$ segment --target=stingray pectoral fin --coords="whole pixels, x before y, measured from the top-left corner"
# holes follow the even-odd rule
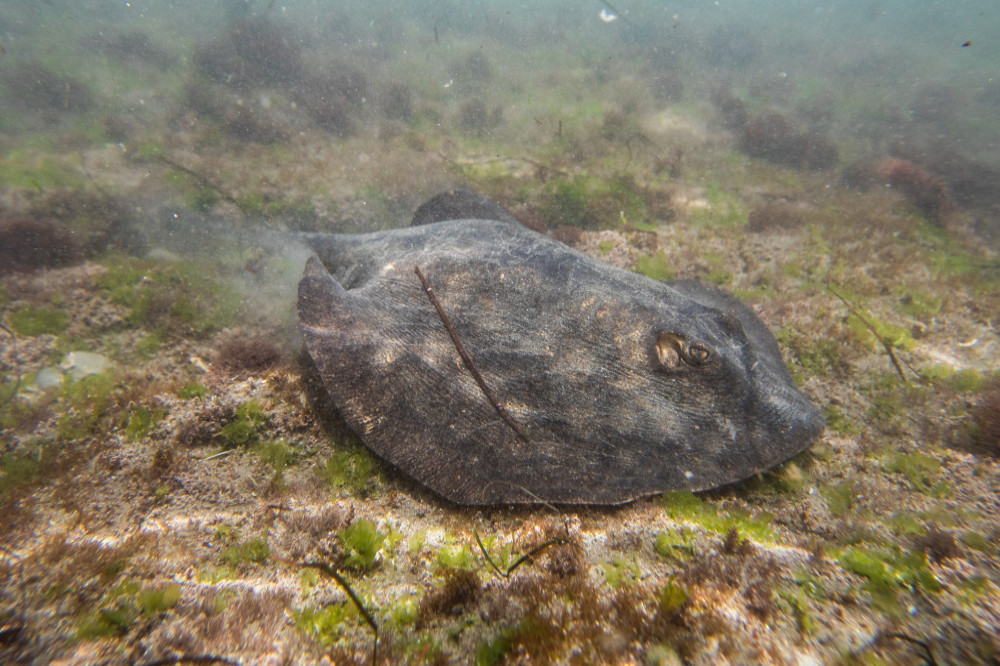
[[[308,261],[303,276],[298,285],[298,302],[297,306],[300,323],[304,332],[308,335],[322,336],[341,331],[348,327],[356,308],[351,297],[326,269],[316,256],[311,256]]]

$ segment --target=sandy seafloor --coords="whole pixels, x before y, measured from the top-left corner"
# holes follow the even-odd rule
[[[374,635],[341,586],[305,561],[337,568],[377,623],[379,663],[864,663],[996,663],[1000,654],[999,467],[1000,274],[994,249],[997,207],[959,205],[937,214],[898,188],[845,186],[848,147],[834,167],[805,170],[745,155],[702,87],[675,104],[656,99],[627,65],[595,78],[582,69],[535,75],[495,64],[484,96],[503,109],[503,119],[463,122],[460,102],[418,90],[411,117],[358,116],[349,132],[331,133],[300,118],[279,92],[267,106],[278,135],[258,142],[221,116],[178,109],[157,84],[131,81],[131,93],[157,109],[118,128],[105,113],[39,109],[7,123],[3,219],[49,219],[87,239],[70,265],[22,268],[2,276],[0,483],[0,661],[7,663],[369,663]],[[800,388],[827,413],[828,429],[809,451],[758,477],[712,492],[645,498],[621,507],[460,508],[439,499],[370,455],[325,402],[295,334],[294,287],[306,254],[280,240],[288,229],[349,231],[404,226],[415,206],[437,190],[467,186],[494,196],[516,215],[598,259],[658,277],[711,279],[749,302],[777,337]],[[473,534],[504,562],[554,540],[506,578],[492,572]],[[564,228],[558,212],[579,213],[573,195],[588,205],[581,231]],[[529,103],[524,88],[548,83],[558,91]],[[218,86],[219,105],[253,97]],[[89,85],[111,97],[121,82],[95,79]]]

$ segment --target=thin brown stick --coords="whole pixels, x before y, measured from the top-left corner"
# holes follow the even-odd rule
[[[194,179],[203,187],[211,190],[216,193],[219,197],[236,207],[243,216],[249,217],[242,204],[233,196],[206,176],[165,156],[160,155],[159,159],[169,166],[189,176]]]
[[[336,568],[322,562],[310,561],[299,564],[303,567],[316,569],[325,574],[333,578],[338,585],[343,589],[362,615],[363,618],[372,630],[374,635],[374,642],[372,652],[372,662],[373,666],[377,663],[377,651],[379,639],[379,628],[377,623],[360,598]]]
[[[845,297],[828,285],[827,289],[845,305],[851,314],[858,318],[862,323],[878,340],[885,350],[897,372],[905,384],[907,380],[901,365],[894,352],[891,343],[883,337],[869,321],[864,317],[849,303]]]
[[[496,574],[502,578],[509,579],[514,571],[519,567],[526,562],[531,561],[534,556],[552,545],[568,543],[566,539],[562,537],[556,537],[551,539],[523,554],[512,564],[508,566],[506,570],[502,570],[489,554],[476,529],[474,529],[473,534],[482,553],[487,562]]]
[[[509,414],[486,383],[460,339],[458,334],[433,291],[428,281],[418,266],[414,266],[414,271],[420,280],[428,296],[445,326],[462,360],[473,376],[485,396],[500,416],[524,442],[530,442],[529,438]]]

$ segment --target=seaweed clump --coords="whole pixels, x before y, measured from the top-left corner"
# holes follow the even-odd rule
[[[248,338],[234,337],[224,342],[220,347],[212,366],[234,373],[257,373],[265,371],[281,362],[283,356],[281,351],[274,343],[259,337]]]
[[[711,92],[711,101],[718,111],[726,128],[735,131],[742,131],[749,121],[749,111],[745,102],[733,93],[726,84]]]
[[[147,33],[140,31],[127,32],[101,31],[80,41],[81,45],[85,48],[128,65],[143,65],[163,68],[172,65],[176,59],[173,55],[155,43]]]
[[[262,144],[268,144],[287,140],[288,136],[284,128],[260,110],[245,104],[235,104],[226,109],[223,118],[223,126],[230,135],[237,139]]]
[[[82,192],[75,190],[63,190],[55,192],[37,200],[31,207],[30,216],[40,220],[51,220],[63,226],[70,234],[85,256],[90,256],[111,250],[119,250],[127,252],[139,252],[146,246],[136,216],[134,207],[129,206],[127,201],[107,194]]]
[[[917,550],[924,553],[932,562],[941,562],[947,559],[955,558],[961,556],[961,550],[955,537],[950,533],[932,526],[925,534],[915,539],[914,544]]]
[[[909,160],[890,158],[886,158],[878,164],[877,173],[879,178],[895,189],[899,190],[908,201],[933,222],[939,224],[955,210],[955,205],[948,193],[943,181]]]
[[[413,114],[413,91],[408,85],[397,83],[389,86],[382,92],[380,108],[383,115],[387,118],[391,120],[409,121]]]
[[[65,229],[49,221],[25,218],[0,220],[0,275],[16,272],[26,272],[43,268],[63,266],[74,263],[82,259],[82,252],[71,234]]]
[[[211,80],[238,88],[290,85],[298,82],[302,76],[303,66],[301,51],[289,29],[266,19],[239,19],[232,22],[221,36],[199,47],[194,54],[194,63],[203,74]]]
[[[838,155],[836,148],[825,139],[813,132],[804,132],[797,130],[785,116],[779,113],[772,112],[753,117],[743,126],[739,144],[740,150],[751,157],[760,158],[782,166],[819,170],[831,168],[837,163]]]
[[[491,112],[484,102],[478,98],[473,98],[465,103],[460,110],[460,124],[463,130],[480,135],[498,126],[502,121],[502,109],[496,106]]]
[[[418,628],[424,625],[432,618],[444,616],[459,616],[473,609],[482,597],[483,588],[475,571],[460,569],[450,569],[447,574],[444,586],[426,595],[420,602],[418,614]]]
[[[312,77],[296,89],[296,100],[301,103],[318,127],[340,137],[353,135],[357,129],[355,119],[363,105],[369,90],[369,82],[367,76],[361,70],[344,65],[330,68],[327,72]]]
[[[94,96],[86,86],[69,77],[56,74],[40,63],[26,63],[8,70],[3,77],[3,81],[9,92],[8,98],[14,100],[23,108],[38,111],[66,111],[79,112],[91,109],[95,104]]]
[[[771,229],[791,229],[803,226],[804,220],[800,206],[787,202],[770,202],[754,207],[748,214],[748,226],[750,231],[759,232]]]
[[[473,51],[464,58],[453,62],[449,68],[449,73],[453,80],[461,86],[476,89],[481,89],[490,83],[493,78],[493,69],[485,55],[480,51]]]
[[[1000,389],[994,389],[984,394],[970,413],[971,425],[969,430],[970,448],[977,452],[996,457],[1000,457]]]

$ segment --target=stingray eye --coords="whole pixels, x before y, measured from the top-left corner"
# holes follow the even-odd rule
[[[713,350],[705,344],[700,342],[689,342],[684,335],[670,332],[659,333],[655,347],[657,359],[662,368],[669,370],[675,370],[684,366],[697,367],[710,363],[713,358]]]
[[[685,350],[684,360],[692,365],[703,365],[711,360],[712,356],[711,350],[704,344],[695,342],[688,345]]]
[[[668,369],[672,369],[676,368],[680,365],[684,343],[680,337],[671,333],[661,333],[658,338],[655,347],[657,358],[661,366]]]

